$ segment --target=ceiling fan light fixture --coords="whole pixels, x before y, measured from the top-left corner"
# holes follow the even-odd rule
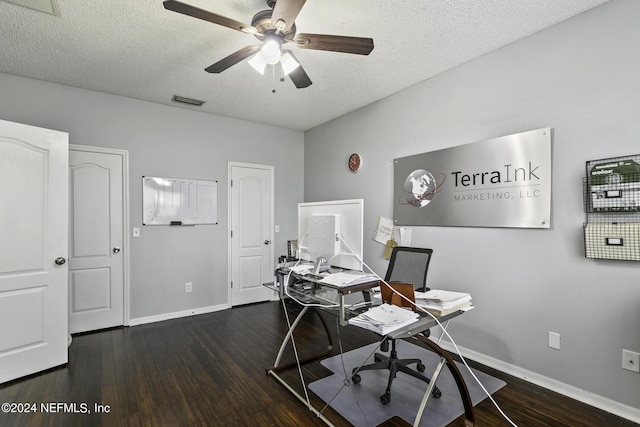
[[[282,56],[280,61],[283,69],[284,75],[287,75],[293,71],[300,66],[300,65],[288,51],[285,51],[285,52]]]
[[[213,23],[237,31],[253,34],[262,44],[246,46],[205,68],[205,72],[217,74],[251,57],[248,61],[257,72],[264,74],[267,65],[272,65],[275,81],[276,66],[280,62],[282,74],[287,74],[298,90],[310,86],[312,82],[291,51],[283,50],[283,45],[290,42],[303,49],[327,51],[363,55],[369,55],[374,47],[373,39],[369,38],[325,34],[297,33],[295,20],[307,0],[266,0],[270,10],[262,10],[254,15],[250,25],[176,0],[163,0],[164,9]],[[15,2],[54,2],[58,0],[5,0]],[[280,80],[285,80],[281,74]]]
[[[276,40],[272,38],[266,41],[260,50],[260,53],[267,64],[273,65],[277,64],[280,60],[282,55],[281,48],[281,44]]]
[[[258,52],[248,61],[249,65],[251,65],[255,70],[261,74],[264,74],[265,68],[266,70],[267,63],[260,52]]]

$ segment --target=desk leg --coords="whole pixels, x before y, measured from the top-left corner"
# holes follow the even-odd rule
[[[455,362],[447,352],[434,342],[423,336],[418,335],[415,337],[423,342],[433,351],[441,357],[441,360],[435,371],[424,397],[413,425],[418,426],[423,411],[431,392],[432,384],[435,385],[436,379],[445,363],[448,367],[456,383],[463,403],[465,414],[465,427],[471,427],[475,425],[475,420],[473,410],[473,405],[467,388],[463,378]]]
[[[328,355],[334,347],[334,344],[328,326],[318,310],[313,310],[319,317],[328,339],[329,343],[326,350],[319,352],[286,364],[280,364],[282,356],[289,341],[292,339],[293,333],[298,324],[310,307],[305,306],[298,315],[289,329],[281,345],[273,367],[267,369],[267,371],[279,371],[294,366],[299,363],[302,364]],[[286,306],[284,308],[286,311]]]
[[[283,379],[278,375],[277,371],[297,365],[299,369],[301,364],[311,360],[314,360],[329,354],[333,347],[333,343],[331,335],[326,322],[320,314],[318,310],[314,310],[320,318],[326,333],[329,340],[329,345],[326,351],[301,359],[297,358],[296,362],[280,365],[280,362],[286,346],[293,336],[293,332],[304,315],[307,311],[309,307],[305,306],[298,315],[289,329],[282,343],[273,367],[266,370],[267,374],[273,377],[284,386],[301,402],[321,420],[328,426],[334,427],[334,424],[329,421],[323,414],[312,406],[309,400],[308,396],[304,397],[294,389]],[[306,394],[306,387],[301,376],[302,384]],[[287,309],[283,302],[284,311]],[[300,370],[300,376],[302,374]]]
[[[445,334],[447,328],[451,320],[447,320],[442,327],[442,331],[439,337],[436,342],[436,344],[440,345],[439,344],[443,338]]]
[[[279,366],[280,361],[287,344],[291,338],[293,334],[293,332],[304,315],[308,310],[309,307],[305,306],[298,315],[289,329],[286,335],[283,340],[276,358],[273,368],[274,369]],[[286,305],[284,301],[282,301],[283,307],[286,311]]]
[[[431,395],[433,390],[435,387],[437,379],[446,361],[442,356],[440,361],[431,377],[428,387],[425,393],[422,401],[420,405],[414,421],[414,427],[418,426],[425,408],[428,400]],[[437,340],[437,344],[439,344],[443,337],[450,321],[446,321],[446,322],[443,326],[443,330],[440,336]]]
[[[432,392],[435,387],[437,379],[445,363],[445,359],[442,357],[430,379],[428,387],[423,397],[422,401],[420,405],[413,424],[414,427],[417,427],[419,424],[427,402],[432,393]]]
[[[312,412],[327,425],[331,427],[334,427],[334,424],[327,419],[323,414],[312,406],[309,401],[302,396],[295,390],[274,371],[270,369],[267,373],[274,377],[278,381],[286,388],[301,402]]]
[[[339,315],[339,322],[341,326],[345,326],[347,324],[345,312],[345,295],[341,293],[339,295],[340,306]]]

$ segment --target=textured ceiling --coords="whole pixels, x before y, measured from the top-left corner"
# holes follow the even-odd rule
[[[180,105],[171,101],[173,94],[207,101],[203,106],[186,108],[299,130],[306,130],[364,106],[601,4],[606,0],[308,0],[296,20],[297,33],[320,33],[374,38],[375,49],[367,56],[292,48],[313,83],[309,88],[298,89],[288,80],[282,83],[269,72],[259,76],[244,60],[219,74],[208,74],[203,69],[244,46],[260,43],[254,36],[164,9],[161,0],[56,0],[59,16],[43,13],[0,0],[0,72],[7,73],[169,105]],[[180,0],[186,3],[249,24],[254,13],[267,8],[265,0]]]

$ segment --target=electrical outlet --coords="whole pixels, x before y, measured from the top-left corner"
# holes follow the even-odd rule
[[[559,333],[557,333],[549,331],[548,341],[548,346],[555,349],[560,350],[560,340],[561,338]]]
[[[185,288],[185,292],[190,293],[188,292],[192,292],[192,282],[186,282]]]
[[[635,352],[623,349],[622,356],[622,368],[633,372],[640,373],[640,353]]]

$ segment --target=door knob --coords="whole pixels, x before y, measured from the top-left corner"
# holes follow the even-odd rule
[[[55,259],[55,264],[58,265],[62,265],[66,263],[66,259],[63,257],[59,257]]]
[[[120,248],[118,247],[114,247],[113,249],[113,253],[116,254],[120,252]]]
[[[269,240],[265,240],[264,243],[266,245],[268,245],[272,242]]]

